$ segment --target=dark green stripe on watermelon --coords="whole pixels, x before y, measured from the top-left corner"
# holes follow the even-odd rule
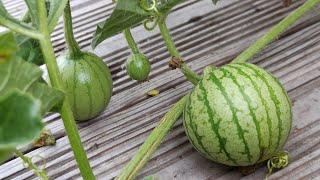
[[[256,90],[262,103],[264,110],[265,108],[267,119],[268,130],[269,138],[268,143],[268,147],[264,149],[268,149],[272,146],[272,127],[272,123],[270,117],[269,107],[267,105],[265,98],[263,96],[260,88],[254,80],[244,71],[240,68],[236,66],[233,66],[233,64],[231,64],[227,67],[231,68],[235,68],[233,69],[237,70],[238,74],[248,79]],[[265,152],[265,150],[263,150],[262,154],[263,153],[266,154],[269,152]]]
[[[233,97],[229,97],[225,89],[222,85],[220,81],[215,75],[214,73],[211,73],[211,76],[210,76],[213,83],[218,86],[219,89],[228,103],[229,105],[228,109],[229,108],[230,108],[232,112],[233,120],[237,127],[237,133],[239,137],[242,141],[243,142],[245,147],[245,151],[244,154],[246,154],[249,162],[251,162],[252,158],[252,156],[250,153],[250,152],[247,141],[245,140],[244,135],[245,131],[242,128],[239,123],[239,120],[236,114],[237,113],[237,109],[235,108],[231,99]]]
[[[219,128],[221,120],[220,118],[216,124],[214,121],[209,121],[210,124],[213,131],[216,135],[218,139],[219,143],[220,151],[220,153],[224,153],[227,156],[228,160],[229,161],[230,161],[236,165],[238,164],[235,159],[232,158],[229,153],[226,149],[225,145],[226,143],[226,139],[222,137],[221,136],[219,133]],[[216,114],[212,108],[210,107],[209,102],[207,98],[207,93],[203,85],[203,82],[200,82],[199,84],[199,88],[203,93],[203,97],[202,101],[204,101],[205,106],[210,119],[213,119],[213,114]]]

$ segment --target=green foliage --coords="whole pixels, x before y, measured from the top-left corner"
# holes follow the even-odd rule
[[[118,0],[116,7],[109,18],[104,22],[97,25],[97,28],[92,42],[92,46],[95,47],[101,43],[101,42],[110,37],[121,32],[130,27],[135,26],[151,17],[151,16],[155,16],[154,12],[150,11],[146,11],[140,7],[140,0]],[[165,14],[169,12],[174,6],[184,1],[185,0],[161,0],[158,4],[157,8],[159,12]]]
[[[60,102],[61,102],[64,96],[62,92],[52,88],[43,83],[38,82],[43,72],[35,65],[24,61],[15,54],[18,49],[18,46],[15,41],[14,36],[12,32],[6,32],[0,36],[0,44],[5,44],[5,46],[0,46],[0,94],[2,95],[0,99],[0,112],[1,116],[0,125],[0,160],[4,160],[9,153],[19,145],[24,144],[29,142],[38,136],[43,126],[41,119],[42,116]]]
[[[22,91],[15,89],[5,94],[0,100],[0,112],[1,116],[0,127],[0,149],[13,148],[19,145],[24,144],[32,140],[39,135],[43,127],[41,120],[41,116],[40,112],[41,108],[41,102],[38,100],[27,94]]]
[[[42,55],[40,44],[37,40],[30,38],[27,37],[19,34],[15,34],[15,39],[19,47],[19,49],[16,53],[16,55],[20,57],[24,60],[28,62],[33,63],[37,65],[40,65],[44,64],[43,53]]]

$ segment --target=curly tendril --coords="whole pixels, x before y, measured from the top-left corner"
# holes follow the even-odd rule
[[[156,8],[157,3],[156,0],[151,0],[151,4],[149,0],[140,0],[140,4],[141,8],[145,10],[146,11],[156,11],[157,13],[157,6]]]
[[[154,15],[150,16],[147,20],[145,20],[143,24],[144,24],[144,28],[149,31],[153,30],[157,25],[159,18],[159,14],[160,14],[157,8],[157,4],[158,4],[157,0],[140,0],[140,4],[141,8],[145,10],[145,11],[154,12]]]
[[[268,173],[266,177],[266,180],[267,180],[268,176],[270,176],[272,173],[274,169],[281,169],[286,167],[289,163],[289,156],[288,152],[280,152],[274,156],[270,159],[269,159],[267,163]]]

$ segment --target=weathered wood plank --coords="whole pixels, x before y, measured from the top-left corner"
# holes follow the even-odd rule
[[[84,143],[96,176],[102,179],[109,179],[117,175],[121,169],[130,159],[169,107],[193,87],[185,80],[180,72],[169,70],[166,64],[169,57],[157,30],[153,32],[145,32],[140,26],[132,30],[141,48],[151,59],[152,65],[152,74],[149,82],[140,84],[130,80],[121,67],[129,53],[126,43],[120,34],[107,40],[95,50],[109,65],[112,71],[115,86],[114,95],[108,109],[93,121],[79,125],[82,139]],[[303,1],[295,2],[290,8],[283,8],[278,0],[240,1],[226,0],[214,8],[209,1],[188,1],[175,10],[169,17],[168,23],[178,47],[186,61],[192,68],[198,72],[209,64],[221,65],[229,61],[264,33],[270,27],[275,24],[291,11],[303,3]],[[296,168],[305,176],[315,176],[319,168],[316,164],[319,152],[308,153],[319,147],[319,133],[320,123],[312,117],[319,117],[319,100],[310,103],[314,96],[319,97],[320,57],[319,51],[320,47],[320,15],[312,12],[302,19],[288,34],[271,45],[262,53],[252,61],[278,76],[285,86],[294,102],[295,128],[286,147],[292,153],[293,163],[286,169],[275,174],[271,178],[282,178],[295,177],[296,173],[287,173],[291,170]],[[239,173],[231,168],[212,163],[200,157],[190,145],[184,134],[182,124],[179,120],[174,128],[139,177],[155,173],[162,179],[192,179],[191,177],[215,179],[219,177],[224,179],[240,177]],[[60,179],[79,178],[79,173],[63,130],[62,123],[58,115],[54,114],[46,118],[48,125],[58,139],[56,147],[49,147],[32,150],[26,148],[28,156],[42,155],[46,160],[48,175],[54,179]],[[75,19],[75,35],[84,49],[90,50],[89,44],[96,24],[109,15],[113,6],[110,1],[83,1],[72,1],[73,10]],[[19,159],[13,159],[0,167],[0,179],[35,179],[33,173],[25,169]],[[62,24],[60,23],[52,37],[57,53],[65,48],[62,31]],[[151,98],[146,95],[147,90],[158,88],[162,92],[159,96]],[[265,169],[261,168],[254,175],[245,177],[251,179],[264,177]],[[309,170],[302,166],[303,162],[311,164]],[[309,141],[304,140],[309,137],[316,137]],[[299,119],[303,119],[304,125],[300,124]],[[310,155],[311,159],[302,157]],[[303,109],[310,106],[309,110]]]

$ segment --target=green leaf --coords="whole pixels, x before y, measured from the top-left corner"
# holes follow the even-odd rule
[[[10,56],[17,51],[18,47],[16,43],[14,41],[14,37],[13,33],[9,32],[5,32],[5,33],[0,34],[0,60]]]
[[[25,93],[21,91],[16,89],[17,90],[12,90],[0,98],[0,113],[1,117],[0,122],[0,149],[4,149],[13,148],[18,146],[29,142],[38,137],[43,127],[43,123],[41,121],[41,105],[40,101]]]
[[[39,79],[41,78],[42,72],[36,65],[28,63],[17,57],[14,56],[1,62],[0,63],[0,94],[4,94],[8,91],[14,88],[16,88],[22,91],[27,91],[29,87]]]
[[[115,9],[111,15],[104,23],[100,23],[97,27],[92,43],[92,46],[95,47],[99,44],[104,40],[118,33],[123,31],[125,29],[135,25],[141,22],[150,16],[152,14],[149,12],[147,12],[142,9],[139,4],[139,0],[117,0],[117,4]]]
[[[50,32],[52,32],[58,21],[60,16],[61,16],[64,11],[64,9],[68,1],[69,0],[48,0],[50,5],[50,7],[48,15],[48,24]]]
[[[140,7],[140,0],[118,0],[116,7],[109,18],[105,22],[97,24],[97,28],[92,41],[92,47],[94,48],[106,39],[114,35],[124,31],[126,29],[137,25],[144,21],[151,16],[154,15],[154,12],[146,11]],[[167,14],[172,8],[185,0],[159,0],[157,10],[162,14]]]
[[[34,97],[42,102],[41,105],[41,114],[43,115],[47,112],[51,110],[54,106],[62,102],[64,98],[64,93],[56,89],[50,87],[43,83],[35,83],[35,84],[31,86],[28,90],[29,93]]]
[[[18,89],[24,92],[28,92],[36,98],[42,101],[42,108],[41,110],[42,114],[52,109],[56,105],[63,100],[63,94],[61,91],[54,89],[43,83],[39,83],[42,73],[41,69],[35,65],[24,61],[19,57],[14,55],[4,59],[0,61],[0,94],[4,94],[13,89]],[[11,34],[9,39],[5,36],[0,36],[0,42],[3,42],[5,40],[10,40],[9,43],[15,44],[14,40],[12,37],[12,32],[7,34]],[[13,50],[17,48],[9,48]]]

